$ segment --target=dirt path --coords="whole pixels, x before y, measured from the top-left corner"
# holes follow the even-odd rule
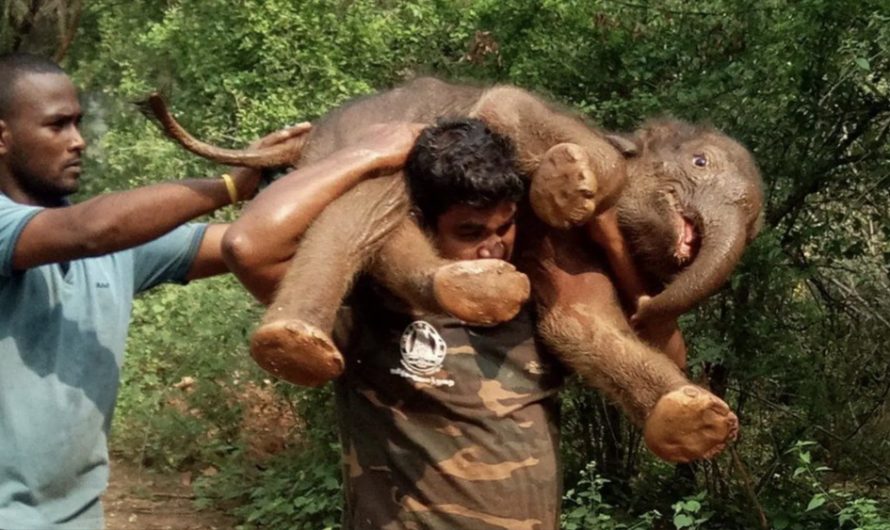
[[[105,512],[106,530],[229,530],[235,527],[236,521],[230,517],[212,510],[197,510],[193,503],[194,497],[191,487],[185,485],[178,474],[158,474],[128,463],[114,460],[111,467],[111,478],[109,488],[103,498]]]

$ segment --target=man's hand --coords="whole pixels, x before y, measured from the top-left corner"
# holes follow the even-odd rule
[[[365,132],[350,148],[357,150],[367,150],[374,158],[374,164],[379,168],[379,172],[385,173],[402,167],[419,134],[427,126],[423,124],[407,122],[389,122],[368,127]]]
[[[278,145],[295,139],[307,133],[311,128],[310,122],[303,122],[271,133],[261,138],[250,144],[247,151],[253,151]],[[261,176],[261,171],[257,169],[243,168],[234,168],[230,173],[238,191],[238,197],[242,199],[250,199],[256,194]]]

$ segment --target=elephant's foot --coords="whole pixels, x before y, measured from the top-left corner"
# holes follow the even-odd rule
[[[293,384],[316,387],[338,377],[344,369],[344,358],[326,334],[313,326],[298,320],[278,320],[260,326],[251,338],[251,354],[254,359],[264,370]]]
[[[515,317],[530,296],[530,284],[527,276],[517,270],[508,262],[496,259],[480,259],[474,260],[453,262],[438,269],[433,278],[433,292],[437,302],[442,309],[459,319],[471,324],[480,325],[492,325],[507,321]]]
[[[588,154],[577,144],[563,143],[550,148],[544,155],[538,168],[533,175],[529,192],[531,205],[537,216],[546,223],[556,228],[565,229],[583,224],[593,215],[596,205],[594,198],[598,187],[597,177],[592,170]]]
[[[645,440],[650,450],[662,459],[673,462],[687,462],[700,459],[710,459],[724,450],[727,444],[736,438],[738,431],[738,419],[725,402],[703,388],[691,385],[686,385],[661,397],[645,422],[644,433]]]

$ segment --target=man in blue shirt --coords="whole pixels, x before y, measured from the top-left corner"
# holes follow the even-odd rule
[[[59,528],[95,529],[104,526],[99,496],[108,484],[107,436],[118,388],[121,363],[134,294],[164,282],[186,282],[226,271],[219,245],[226,226],[184,225],[188,221],[256,192],[259,173],[241,168],[222,178],[179,180],[99,196],[73,205],[66,198],[78,190],[82,156],[86,146],[78,128],[81,112],[76,89],[62,69],[46,59],[26,54],[0,55],[0,312],[0,530]],[[258,145],[263,148],[292,139],[306,128],[297,126],[266,137]]]

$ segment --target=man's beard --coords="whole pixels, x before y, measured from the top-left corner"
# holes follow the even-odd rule
[[[61,175],[54,178],[48,178],[31,171],[20,157],[13,156],[10,161],[10,166],[13,176],[21,190],[41,204],[48,206],[60,206],[68,203],[67,197],[79,190],[79,183],[75,180],[69,185],[63,185]]]

